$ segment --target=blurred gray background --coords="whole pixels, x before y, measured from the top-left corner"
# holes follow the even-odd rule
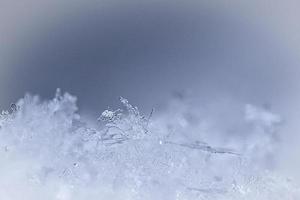
[[[10,1],[0,0],[0,108],[5,109],[28,92],[40,95],[44,98],[52,97],[57,87],[78,97],[81,110],[95,114],[106,108],[118,104],[118,96],[124,96],[147,112],[153,107],[158,107],[168,100],[173,92],[187,90],[203,103],[225,98],[232,98],[245,103],[264,104],[272,104],[277,109],[290,115],[297,113],[298,87],[297,80],[300,47],[300,29],[298,9],[300,5],[297,1],[253,1],[249,2],[225,1],[220,2],[204,1],[136,1],[132,0],[118,1],[103,1],[99,0],[83,1],[60,0],[46,1],[27,0],[21,1]],[[295,105],[291,109],[289,105]]]

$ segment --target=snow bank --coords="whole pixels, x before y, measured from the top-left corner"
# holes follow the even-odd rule
[[[198,199],[229,200],[252,199],[265,200],[300,199],[299,187],[294,180],[285,176],[276,168],[277,164],[276,155],[280,151],[279,128],[282,123],[281,117],[265,109],[256,107],[252,105],[245,105],[236,124],[237,128],[232,127],[223,132],[210,119],[206,119],[196,108],[191,107],[188,103],[177,100],[170,103],[169,109],[159,113],[142,114],[137,107],[132,106],[126,99],[120,98],[122,108],[114,110],[104,110],[98,120],[99,127],[91,128],[77,112],[76,98],[66,93],[62,95],[59,89],[53,100],[43,101],[36,96],[27,95],[12,106],[9,111],[3,111],[0,120],[0,199],[7,200],[34,199],[55,200],[84,200],[89,199],[134,200],[138,199],[145,200],[194,200]],[[240,130],[240,133],[231,133],[227,130]]]

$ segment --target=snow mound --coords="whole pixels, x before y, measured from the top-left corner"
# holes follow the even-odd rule
[[[192,109],[184,103],[163,112],[155,114],[143,115],[138,108],[133,106],[124,98],[120,98],[122,108],[114,110],[104,110],[98,120],[99,127],[95,128],[90,127],[77,112],[76,98],[67,93],[63,94],[58,90],[53,100],[45,101],[40,100],[38,96],[27,95],[16,103],[12,105],[10,111],[3,111],[0,117],[0,199],[11,200],[29,199],[60,200],[110,199],[135,200],[195,200],[199,199],[214,200],[235,200],[300,199],[300,193],[298,185],[292,180],[280,174],[276,167],[275,160],[278,144],[276,137],[280,125],[282,121],[280,117],[264,109],[246,104],[243,122],[248,135],[242,136],[220,134],[216,140],[217,129],[211,127],[209,122],[199,116],[196,109]]]

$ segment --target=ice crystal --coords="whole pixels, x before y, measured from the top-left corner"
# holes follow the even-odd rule
[[[275,146],[272,138],[281,122],[281,117],[266,110],[247,105],[245,112],[245,125],[250,124],[251,132],[250,143],[240,143],[231,147],[232,142],[222,147],[211,145],[212,140],[204,134],[210,131],[203,127],[203,120],[198,118],[197,113],[185,106],[177,104],[177,111],[172,108],[172,113],[159,113],[155,116],[142,114],[137,107],[131,105],[127,99],[121,97],[120,101],[122,105],[121,109],[106,109],[99,118],[99,127],[93,128],[86,124],[77,112],[76,98],[67,93],[63,94],[58,90],[54,98],[49,101],[42,101],[39,97],[27,95],[11,107],[10,111],[3,111],[0,117],[0,199],[10,200],[23,199],[55,199],[59,200],[104,199],[139,199],[188,200],[204,199],[209,200],[262,199],[298,199],[300,194],[296,182],[288,179],[272,168],[265,167],[262,162],[273,156],[275,148],[265,148],[266,144]],[[188,133],[199,131],[191,138]],[[209,140],[204,142],[203,137]],[[233,139],[225,141],[238,141]]]

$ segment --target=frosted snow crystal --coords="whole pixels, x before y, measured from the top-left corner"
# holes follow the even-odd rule
[[[101,117],[103,120],[112,121],[117,117],[116,111],[112,111],[107,110],[103,111],[102,115],[101,116]]]
[[[104,111],[99,118],[99,127],[93,128],[83,121],[77,111],[76,98],[67,93],[63,94],[58,90],[53,100],[43,101],[37,96],[27,95],[12,106],[11,111],[3,111],[0,118],[0,199],[11,200],[27,199],[76,200],[92,199],[169,200],[192,200],[203,199],[207,200],[274,199],[300,199],[298,185],[272,168],[265,167],[257,157],[263,160],[272,155],[274,149],[266,149],[262,148],[267,142],[272,143],[271,134],[282,120],[279,116],[250,105],[246,105],[245,124],[250,123],[254,126],[251,143],[239,143],[232,148],[229,143],[223,147],[208,144],[211,141],[201,142],[204,137],[201,131],[192,139],[187,134],[204,129],[200,127],[203,123],[195,123],[197,116],[195,109],[189,110],[182,109],[177,105],[179,113],[159,113],[155,116],[141,114],[138,108],[131,105],[127,99],[120,97],[122,108],[114,110],[109,109]],[[258,134],[265,140],[255,139]],[[225,141],[237,141],[233,139]],[[182,121],[186,123],[176,123]]]

